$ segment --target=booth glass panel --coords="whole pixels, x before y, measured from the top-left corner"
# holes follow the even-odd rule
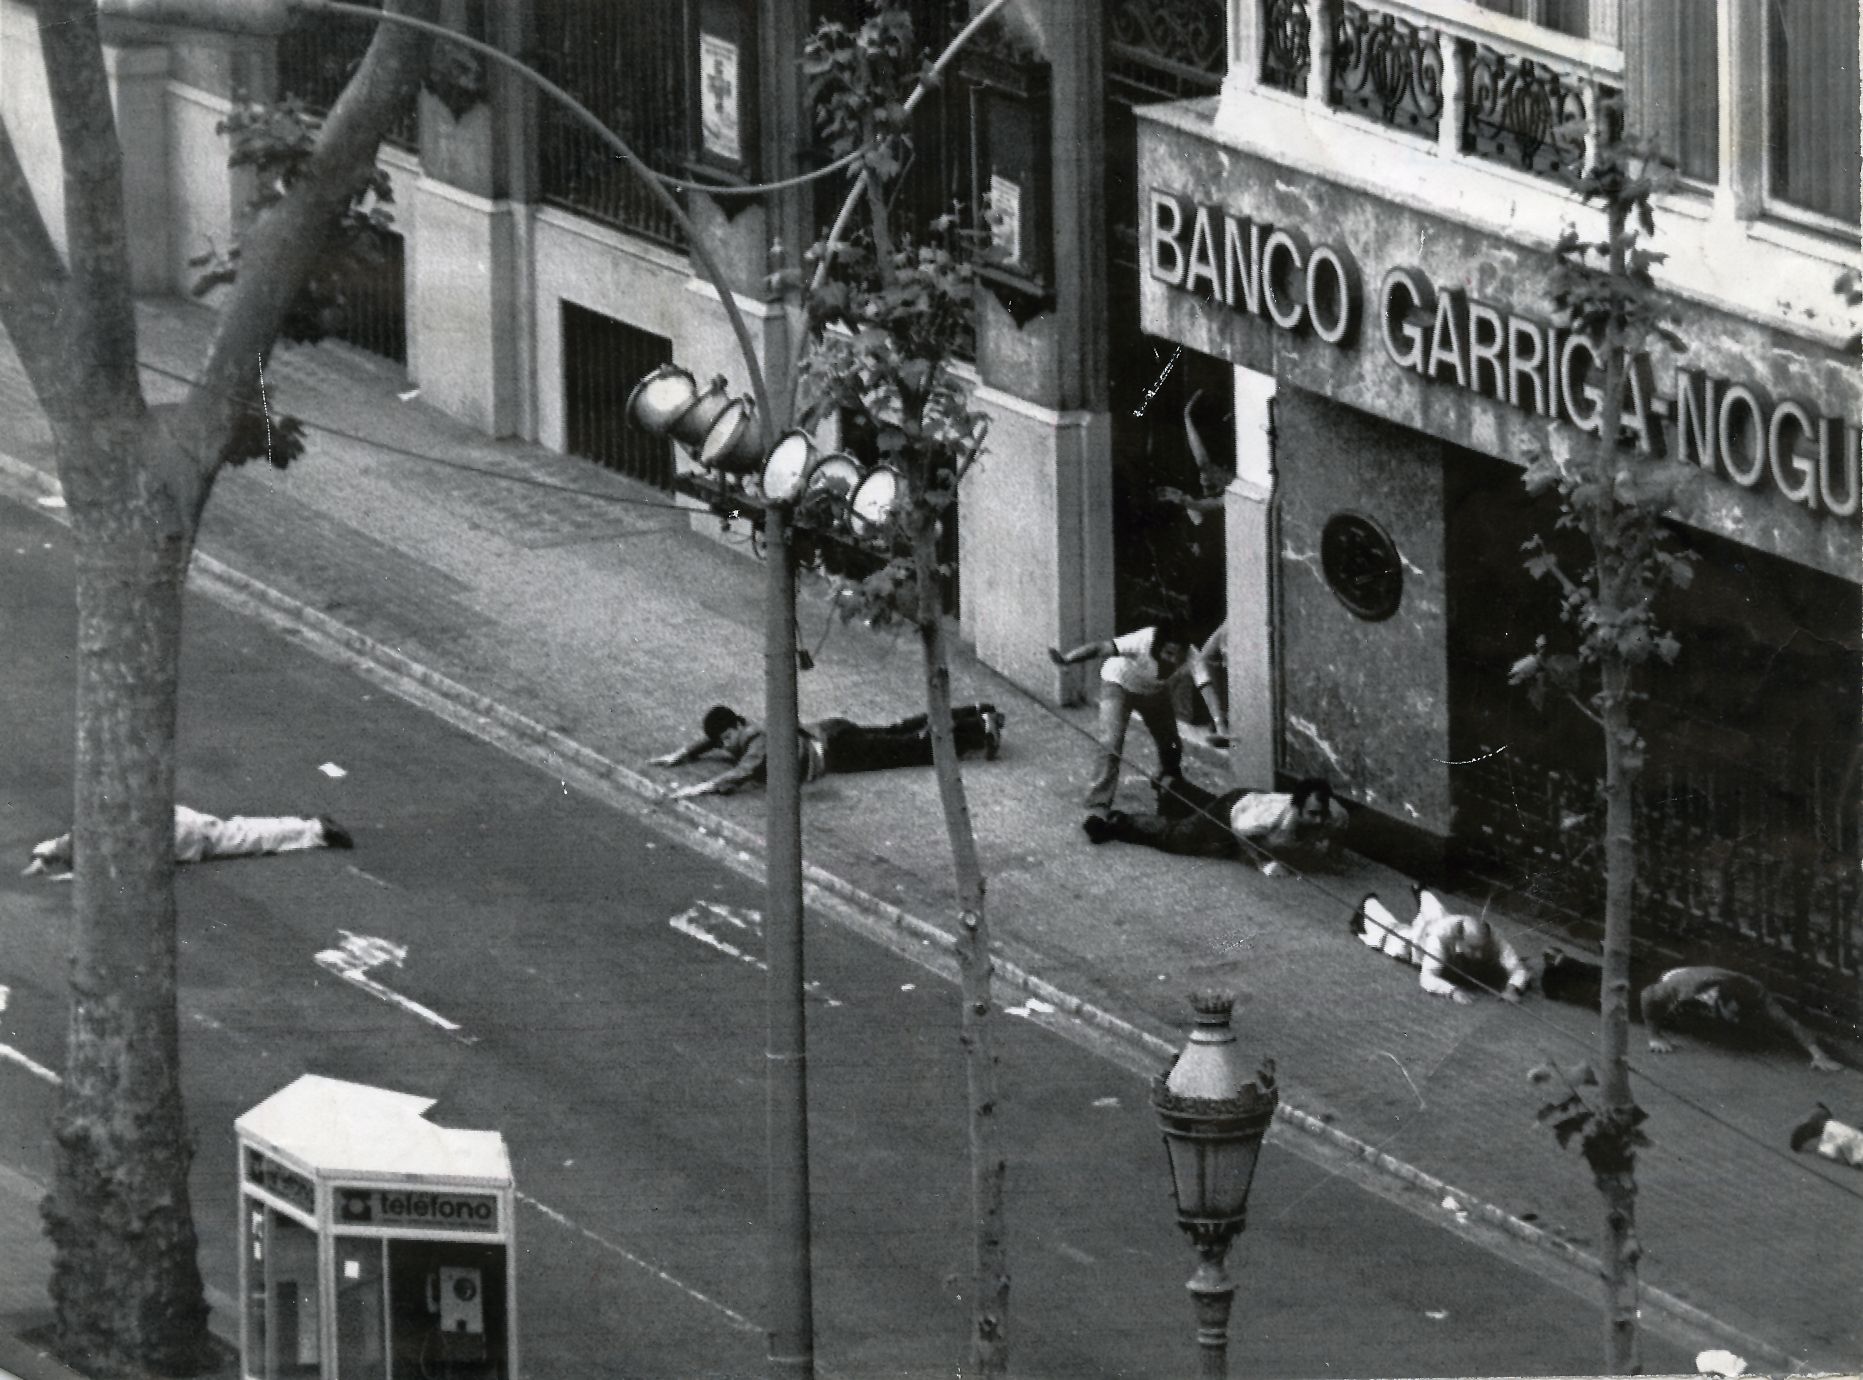
[[[320,1318],[318,1272],[318,1234],[273,1209],[248,1200],[249,1245],[247,1315],[248,1337],[247,1372],[261,1380],[313,1380],[321,1375]]]
[[[335,1243],[337,1345],[337,1380],[387,1380],[385,1248],[380,1240],[337,1237]]]
[[[388,1380],[510,1380],[508,1361],[509,1340],[505,1306],[506,1269],[505,1246],[451,1241],[389,1240],[388,1253],[391,1370]]]

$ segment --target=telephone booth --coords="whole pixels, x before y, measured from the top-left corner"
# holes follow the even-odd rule
[[[514,1380],[517,1370],[514,1191],[508,1153],[499,1133],[443,1128],[425,1119],[433,1099],[307,1074],[238,1118],[242,1377],[257,1380]]]

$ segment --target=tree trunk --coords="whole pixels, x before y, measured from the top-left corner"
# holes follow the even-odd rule
[[[912,521],[912,544],[918,596],[918,620],[924,663],[928,722],[933,746],[934,768],[952,854],[960,923],[958,951],[962,1006],[960,1036],[966,1057],[969,1141],[973,1208],[973,1261],[970,1350],[975,1375],[984,1378],[1007,1374],[1010,1278],[1004,1230],[1006,1161],[1000,1148],[996,1117],[997,1071],[992,1028],[992,964],[985,906],[985,886],[963,784],[953,726],[948,658],[939,595],[936,524],[920,512]]]
[[[54,1185],[42,1208],[55,1251],[51,1285],[61,1348],[95,1375],[186,1374],[204,1368],[212,1355],[187,1182],[192,1153],[180,1091],[173,824],[176,713],[184,583],[192,542],[192,516],[161,491],[140,454],[98,456],[94,451],[76,465],[61,457],[72,488],[78,603],[74,920],[67,1068],[55,1122]],[[104,469],[113,475],[95,490],[87,481]],[[138,470],[146,482],[123,481]]]
[[[1604,1116],[1618,1134],[1628,1135],[1634,1127],[1635,1103],[1629,1076],[1630,969],[1636,869],[1634,797],[1644,750],[1634,722],[1631,663],[1623,649],[1607,642],[1600,658],[1599,714],[1605,745],[1605,926],[1600,1011],[1600,1095]],[[1594,1166],[1594,1178],[1605,1204],[1604,1277],[1605,1366],[1610,1374],[1629,1374],[1638,1370],[1639,1247],[1635,1226],[1635,1147],[1626,1141],[1618,1158],[1607,1167]],[[1601,619],[1608,628],[1626,608],[1629,572],[1615,521],[1619,506],[1632,498],[1620,491],[1618,477],[1627,353],[1621,340],[1607,338],[1595,470],[1600,496],[1590,524]],[[1626,209],[1620,201],[1607,207],[1609,273],[1620,282],[1626,271],[1624,240]]]
[[[1606,742],[1605,923],[1600,1021],[1600,1094],[1604,1113],[1617,1127],[1629,1126],[1635,1103],[1629,1079],[1630,969],[1632,919],[1635,879],[1634,791],[1638,768],[1627,759],[1637,754],[1628,697],[1629,668],[1609,658],[1602,666],[1603,692],[1601,711]],[[1595,1176],[1605,1203],[1604,1263],[1606,1370],[1612,1374],[1631,1374],[1638,1370],[1637,1319],[1640,1248],[1635,1223],[1637,1187],[1634,1172],[1634,1147],[1624,1146],[1622,1167]]]

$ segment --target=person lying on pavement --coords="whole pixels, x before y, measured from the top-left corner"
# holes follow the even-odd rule
[[[1863,1168],[1863,1130],[1856,1124],[1839,1121],[1824,1103],[1818,1102],[1812,1114],[1791,1131],[1789,1141],[1793,1152],[1801,1152],[1809,1145],[1817,1155],[1854,1168]]]
[[[1652,1053],[1667,1054],[1677,1047],[1664,1030],[1691,1021],[1725,1032],[1773,1033],[1791,1039],[1809,1054],[1812,1069],[1822,1072],[1836,1072],[1842,1067],[1826,1055],[1810,1032],[1789,1015],[1763,983],[1746,975],[1715,966],[1688,966],[1670,970],[1640,993],[1639,1004],[1648,1035],[1648,1047]]]
[[[1185,856],[1239,859],[1257,865],[1264,875],[1280,876],[1288,869],[1275,855],[1328,852],[1347,826],[1349,817],[1324,778],[1304,778],[1288,793],[1239,789],[1215,795],[1178,775],[1161,777],[1156,784],[1157,810],[1147,814],[1113,810],[1103,816],[1089,815],[1081,824],[1091,843],[1127,842]]]
[[[1497,989],[1504,1002],[1517,1003],[1532,978],[1531,970],[1487,919],[1450,912],[1431,890],[1412,885],[1418,911],[1411,921],[1403,924],[1374,893],[1367,893],[1352,914],[1348,929],[1366,945],[1420,969],[1419,984],[1425,992],[1467,1005],[1472,999],[1465,985]]]
[[[814,781],[825,775],[933,765],[933,750],[927,715],[919,714],[891,724],[872,726],[833,716],[800,725],[798,748],[801,781]],[[651,759],[652,766],[675,767],[715,752],[734,764],[709,780],[669,792],[668,799],[687,799],[708,794],[729,794],[751,784],[763,784],[767,774],[767,748],[764,730],[727,705],[714,705],[702,718],[702,736],[681,749]],[[954,707],[951,715],[959,754],[980,753],[993,761],[1000,751],[1006,716],[987,702]]]
[[[237,815],[221,818],[177,804],[174,811],[175,859],[182,864],[222,858],[265,855],[322,848],[347,849],[354,847],[351,835],[327,815],[316,817],[265,817]],[[73,834],[67,833],[36,845],[23,875],[50,874],[59,879],[68,879],[74,867]]]

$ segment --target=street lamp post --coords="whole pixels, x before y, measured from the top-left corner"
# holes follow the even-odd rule
[[[1236,1286],[1224,1267],[1230,1244],[1245,1227],[1248,1197],[1261,1146],[1278,1103],[1272,1060],[1264,1060],[1257,1078],[1251,1080],[1230,1023],[1235,998],[1228,992],[1200,991],[1191,997],[1197,1023],[1169,1071],[1155,1080],[1151,1097],[1165,1138],[1179,1225],[1192,1238],[1200,1263],[1187,1286],[1196,1308],[1201,1380],[1222,1380],[1227,1374],[1228,1324]]]

